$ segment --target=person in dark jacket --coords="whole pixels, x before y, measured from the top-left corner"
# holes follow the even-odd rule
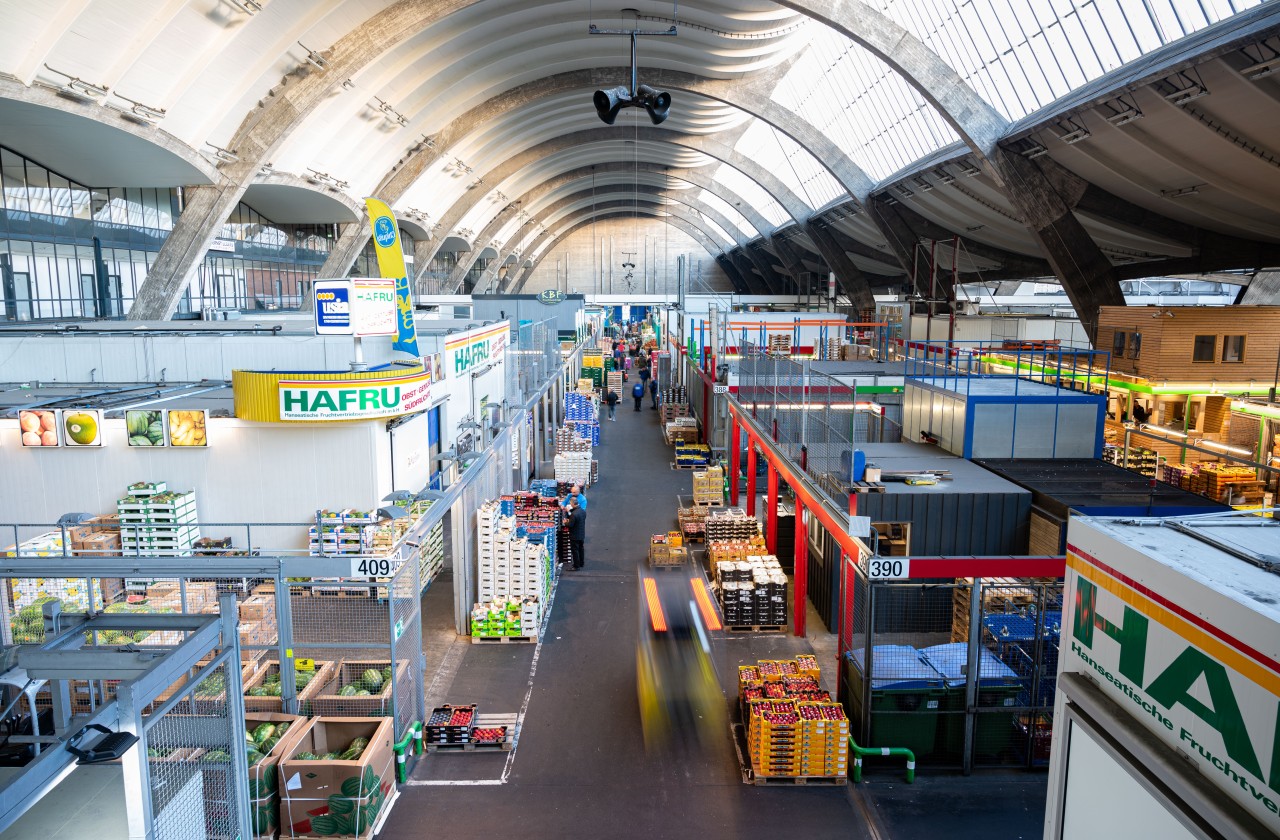
[[[612,421],[616,421],[615,414],[616,406],[619,401],[619,395],[611,389],[607,391],[605,399],[608,409],[608,419]]]
[[[645,393],[645,386],[641,381],[637,380],[632,387],[632,396],[634,400],[635,407],[635,411],[638,412],[641,410],[642,403]]]
[[[651,398],[651,410],[656,410],[658,407],[658,393],[659,389],[657,380],[655,378],[650,380],[648,388]]]
[[[569,532],[572,561],[574,570],[581,570],[585,563],[585,535],[586,511],[579,507],[577,499],[571,497],[568,504],[567,521]]]
[[[651,376],[651,371],[648,363],[642,361],[640,364],[638,373],[641,383],[647,383]]]

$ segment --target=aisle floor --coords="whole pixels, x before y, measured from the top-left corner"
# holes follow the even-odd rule
[[[635,693],[636,573],[645,560],[649,533],[673,527],[675,496],[691,492],[691,473],[670,469],[671,451],[661,440],[655,411],[636,412],[620,404],[616,422],[604,421],[598,453],[601,481],[589,491],[586,569],[560,575],[542,644],[473,644],[453,632],[451,578],[439,578],[424,599],[424,645],[427,655],[427,705],[477,702],[479,713],[522,713],[523,726],[514,752],[430,754],[419,762],[379,837],[390,840],[426,837],[686,838],[747,840],[778,837],[911,838],[944,832],[950,838],[1028,838],[1041,836],[1045,781],[1043,773],[986,773],[973,776],[921,776],[913,786],[902,783],[900,769],[877,772],[860,786],[744,786],[730,734],[677,752],[651,755],[644,749]],[[715,658],[722,684],[733,695],[737,664],[812,650],[807,640],[779,634],[737,634],[716,640]]]

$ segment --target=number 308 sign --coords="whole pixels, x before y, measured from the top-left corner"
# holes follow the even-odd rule
[[[869,578],[874,580],[897,579],[910,578],[910,559],[898,557],[870,557],[864,559],[864,568]]]

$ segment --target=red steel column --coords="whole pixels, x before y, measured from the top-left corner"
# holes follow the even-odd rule
[[[747,489],[746,512],[748,516],[754,516],[756,505],[756,487],[757,455],[754,441],[748,436],[747,471]]]
[[[737,415],[731,412],[729,419],[729,444],[730,448],[729,457],[729,497],[730,505],[736,507],[739,503],[739,481],[740,459],[739,438],[740,434]]]
[[[801,637],[806,636],[807,564],[807,529],[804,522],[804,506],[798,497],[795,501],[794,579],[794,594],[793,621],[794,635]]]
[[[777,512],[779,488],[779,472],[767,458],[768,478],[766,521],[766,543],[770,553],[777,554]]]

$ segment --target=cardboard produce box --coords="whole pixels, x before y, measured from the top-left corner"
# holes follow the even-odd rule
[[[311,700],[312,714],[327,716],[358,716],[371,717],[391,715],[394,681],[386,678],[391,664],[389,660],[344,660],[334,670],[329,680]],[[365,684],[364,677],[368,670],[377,671],[381,680],[381,689],[372,692],[370,686]],[[366,695],[341,695],[342,688],[349,685],[371,692]],[[396,667],[395,680],[404,680],[408,663],[401,662]]]
[[[348,837],[370,837],[381,810],[394,788],[393,721],[389,718],[317,717],[307,724],[285,759],[280,762],[281,837],[343,836]],[[324,755],[331,752],[344,753],[356,738],[369,740],[358,756],[351,759],[298,759],[300,755]]]
[[[245,716],[246,731],[252,736],[262,724],[289,724],[289,729],[261,759],[249,767],[249,785],[250,811],[253,837],[262,840],[273,840],[278,829],[280,808],[278,763],[281,759],[291,753],[297,741],[303,734],[306,719],[300,716],[277,713],[256,713]]]
[[[271,682],[270,678],[280,672],[278,660],[268,660],[263,662],[244,683],[246,713],[271,712],[279,712],[283,710],[281,695],[249,693],[266,686]],[[336,665],[331,661],[314,660],[314,676],[297,693],[300,711],[304,714],[311,714],[311,700],[331,678]]]

